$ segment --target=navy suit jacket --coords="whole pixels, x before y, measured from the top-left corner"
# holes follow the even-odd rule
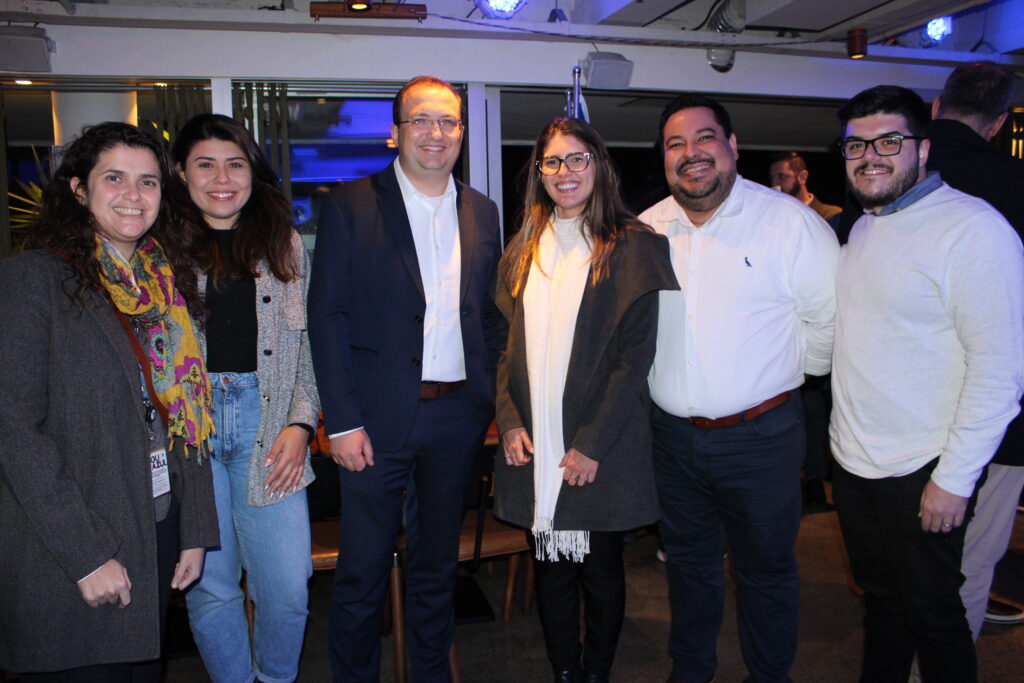
[[[308,330],[327,434],[365,427],[375,451],[397,451],[408,439],[419,399],[425,306],[423,286],[410,225],[393,164],[379,173],[338,187],[324,199],[314,256],[308,303]],[[468,396],[483,426],[493,416],[494,374],[504,322],[493,301],[493,285],[502,246],[496,205],[477,191],[456,181],[461,259],[460,313]]]

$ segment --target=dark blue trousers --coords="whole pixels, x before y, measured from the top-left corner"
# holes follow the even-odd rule
[[[334,682],[379,682],[382,609],[396,539],[405,514],[408,559],[406,569],[406,634],[412,677],[415,682],[450,682],[448,655],[454,632],[453,592],[455,584],[460,529],[464,511],[464,492],[471,467],[481,448],[487,422],[481,423],[479,406],[470,405],[465,391],[443,398],[420,401],[411,433],[402,449],[392,452],[374,452],[374,465],[356,473],[340,469],[341,519],[339,557],[334,579],[330,611],[329,650]]]
[[[726,538],[737,585],[741,649],[753,682],[786,681],[797,649],[798,609],[798,572],[794,548],[801,515],[800,468],[804,458],[805,440],[803,409],[797,390],[786,403],[748,422],[719,429],[702,429],[655,407],[653,412],[654,462],[662,518],[659,524],[662,543],[666,552],[672,615],[669,650],[674,662],[672,677],[685,681],[704,681],[713,675],[717,667],[716,645],[724,609],[724,555]]]
[[[863,589],[866,608],[864,662],[860,680],[865,683],[906,683],[916,652],[923,682],[971,683],[977,680],[975,648],[959,593],[963,578],[960,571],[966,524],[947,533],[923,532],[918,515],[923,490],[938,460],[901,478],[864,479],[836,466],[833,494],[855,582]],[[973,497],[965,518],[972,516]]]

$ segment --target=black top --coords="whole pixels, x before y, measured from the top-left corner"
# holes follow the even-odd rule
[[[210,312],[206,327],[207,353],[207,371],[212,372],[255,372],[257,368],[257,357],[258,327],[255,302],[256,292],[254,277],[242,276],[223,279],[215,286],[213,277],[207,279],[206,302]],[[210,230],[223,255],[230,256],[235,232],[231,230]]]
[[[954,188],[985,200],[1004,215],[1021,237],[1024,230],[1024,200],[1020,197],[1024,189],[1024,162],[998,150],[968,126],[958,121],[947,119],[936,119],[929,124],[928,137],[931,143],[927,165],[928,170],[938,170],[943,180]],[[992,462],[1004,465],[1024,466],[1024,418],[1019,416],[1011,422],[1001,445]]]

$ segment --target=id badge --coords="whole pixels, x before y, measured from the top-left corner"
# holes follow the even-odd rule
[[[171,491],[169,473],[166,449],[161,448],[151,452],[150,456],[153,497],[156,498]]]

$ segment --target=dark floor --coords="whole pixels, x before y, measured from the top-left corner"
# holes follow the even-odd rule
[[[857,681],[862,639],[860,601],[852,591],[835,512],[805,515],[797,546],[801,569],[801,640],[792,674],[794,681],[840,683]],[[671,669],[665,646],[669,625],[664,565],[655,558],[657,540],[649,534],[628,545],[626,553],[628,590],[626,618],[612,675],[615,682],[663,682]],[[525,617],[518,609],[509,624],[496,621],[458,626],[456,637],[464,680],[469,683],[484,681],[496,683],[542,682],[551,680],[536,613]],[[1024,626],[1002,627],[987,624],[978,644],[979,680],[985,683],[1019,683],[1024,680]],[[326,654],[326,609],[330,588],[331,575],[316,575],[311,584],[311,614],[299,680],[307,683],[330,680]],[[998,568],[994,590],[1006,599],[1024,606],[1024,514],[1018,514],[1013,543]],[[740,682],[746,674],[739,651],[732,591],[727,594],[729,604],[719,643],[718,683]],[[208,680],[198,654],[175,657],[169,664],[167,682],[176,683]],[[498,563],[491,574],[484,568],[476,576],[494,608],[500,610],[505,563]],[[391,638],[384,638],[382,680],[392,681]]]

